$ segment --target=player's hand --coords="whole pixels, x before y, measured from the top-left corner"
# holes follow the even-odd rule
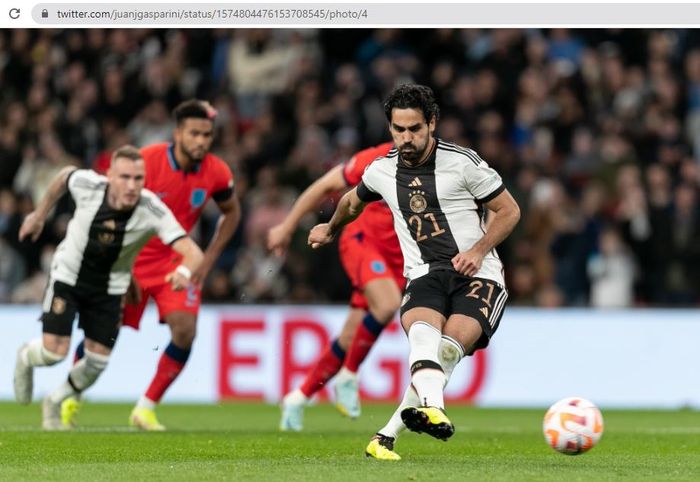
[[[25,218],[20,228],[18,236],[20,242],[29,236],[31,237],[31,241],[34,242],[38,239],[43,229],[45,221],[43,217],[39,215],[35,210],[25,217]]]
[[[483,261],[484,255],[474,249],[469,250],[458,254],[452,258],[452,265],[456,271],[463,275],[470,276],[474,276],[480,269]]]
[[[281,223],[269,229],[267,239],[267,248],[274,253],[275,256],[280,257],[284,256],[291,241],[292,234],[285,224]]]
[[[173,271],[167,275],[166,274],[165,281],[171,284],[172,289],[175,291],[179,291],[183,290],[188,287],[191,281],[187,278],[177,271]]]
[[[198,268],[192,272],[192,276],[190,280],[194,285],[201,287],[209,272],[210,272],[213,265],[213,260],[209,261],[206,257],[204,259]]]
[[[132,275],[132,278],[126,293],[125,298],[125,303],[131,305],[139,305],[142,300],[141,288],[136,281]]]
[[[309,234],[308,243],[314,250],[333,241],[334,237],[330,231],[330,227],[328,223],[325,223],[316,225],[312,228]]]

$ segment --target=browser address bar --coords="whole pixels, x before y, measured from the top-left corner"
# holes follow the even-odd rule
[[[467,3],[453,4],[369,3],[365,4],[351,3],[254,3],[216,4],[176,3],[158,4],[98,3],[92,4],[48,3],[35,5],[31,12],[32,19],[42,26],[94,25],[99,26],[161,26],[168,25],[225,27],[266,26],[288,26],[295,25],[329,27],[356,26],[505,26],[587,26],[696,25],[700,16],[700,4],[682,3],[673,4],[589,3],[563,4],[541,3]]]

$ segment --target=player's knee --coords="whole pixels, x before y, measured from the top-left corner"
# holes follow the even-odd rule
[[[66,358],[68,351],[68,346],[64,347],[61,346],[57,347],[51,347],[54,349],[48,349],[42,346],[41,351],[41,356],[44,361],[46,366],[50,366],[58,363],[62,361]]]
[[[172,337],[173,341],[177,346],[185,348],[189,348],[192,344],[196,335],[196,324],[181,324],[173,327],[172,332]]]
[[[85,357],[86,365],[91,369],[97,373],[101,373],[106,368],[110,358],[110,353],[99,353],[90,351],[86,349],[85,352]]]
[[[393,319],[400,306],[400,296],[395,296],[391,295],[384,298],[376,303],[371,307],[371,311],[376,320],[382,324],[385,325],[389,324]]]

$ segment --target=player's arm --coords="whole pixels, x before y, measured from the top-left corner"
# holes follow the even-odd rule
[[[315,249],[331,242],[342,227],[357,218],[363,210],[366,202],[360,199],[358,195],[358,189],[364,185],[362,183],[357,187],[353,188],[342,197],[329,223],[320,224],[315,226],[310,232],[308,240],[308,244]]]
[[[498,195],[484,203],[485,207],[491,211],[487,230],[483,237],[478,241],[467,251],[456,255],[452,260],[453,268],[462,274],[469,276],[475,275],[481,267],[482,262],[487,253],[503,241],[512,231],[520,218],[520,210],[515,200],[507,190],[503,189]]]
[[[286,250],[291,240],[291,238],[301,219],[308,213],[314,210],[322,200],[329,194],[333,192],[339,191],[347,187],[343,174],[343,165],[341,164],[333,168],[306,188],[302,194],[296,200],[291,210],[286,217],[283,222],[271,228],[268,233],[267,244],[268,249],[274,252],[275,255],[282,256]]]
[[[166,276],[166,282],[171,283],[174,290],[181,290],[187,287],[191,281],[193,274],[200,266],[204,258],[204,254],[194,241],[189,236],[183,236],[170,245],[177,253],[183,256],[181,264],[173,271]]]
[[[215,232],[204,254],[204,258],[199,268],[193,271],[192,282],[196,284],[202,283],[225,247],[237,229],[241,216],[241,207],[237,196],[233,194],[227,199],[216,203],[221,211],[217,224]]]
[[[70,176],[77,168],[73,166],[69,166],[62,169],[51,182],[46,192],[35,208],[24,220],[19,231],[19,240],[22,241],[30,235],[33,242],[37,240],[43,229],[45,221],[50,211],[67,190],[67,182]]]

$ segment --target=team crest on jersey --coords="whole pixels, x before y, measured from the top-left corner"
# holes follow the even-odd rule
[[[370,267],[373,272],[377,274],[381,274],[385,272],[386,271],[386,267],[384,263],[380,260],[374,260],[370,262]]]
[[[114,232],[117,226],[115,221],[110,219],[103,222],[102,226],[105,230],[105,231],[98,233],[98,239],[100,243],[107,245],[113,243],[116,237]]]
[[[193,190],[191,194],[191,206],[194,208],[198,208],[202,206],[206,200],[206,196],[207,190],[199,188]]]
[[[60,315],[64,313],[66,308],[66,300],[60,297],[56,296],[53,298],[51,312],[57,315]]]
[[[413,191],[409,194],[410,196],[410,200],[409,205],[411,209],[414,213],[422,213],[427,207],[427,201],[424,196],[426,192],[420,191]]]

